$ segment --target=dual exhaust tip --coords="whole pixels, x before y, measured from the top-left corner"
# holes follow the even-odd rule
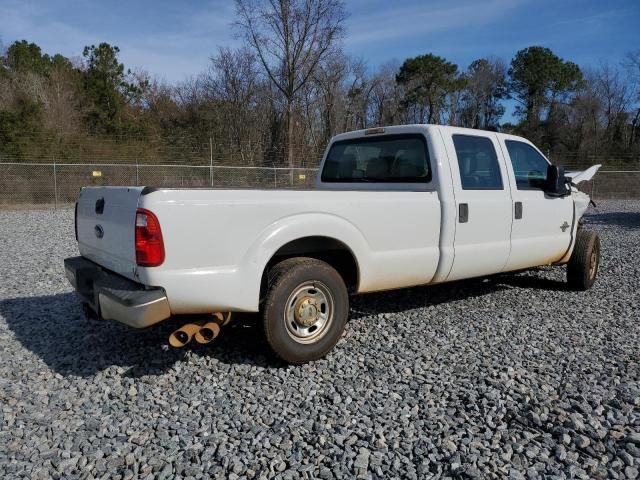
[[[177,348],[183,347],[193,340],[200,344],[207,344],[213,341],[220,333],[221,327],[230,321],[231,313],[222,313],[218,312],[213,314],[213,319],[209,321],[203,322],[187,323],[169,335],[169,343],[172,347]]]

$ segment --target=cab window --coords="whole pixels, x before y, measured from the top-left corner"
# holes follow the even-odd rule
[[[353,183],[376,182],[398,183],[402,182],[413,183],[428,183],[431,179],[431,171],[427,146],[424,136],[417,134],[387,135],[379,137],[361,138],[335,142],[331,147],[324,166],[321,178],[322,182],[346,182]]]
[[[534,148],[530,145],[520,141],[506,140],[505,142],[513,168],[518,189],[543,189],[546,183],[548,163],[546,159]]]
[[[468,135],[452,135],[459,167],[462,189],[467,190],[503,190],[503,184],[496,152],[493,143],[490,138]]]

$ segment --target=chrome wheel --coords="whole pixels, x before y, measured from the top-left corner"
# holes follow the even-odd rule
[[[298,343],[308,344],[316,342],[326,334],[333,320],[334,300],[328,287],[320,282],[315,281],[304,283],[298,286],[288,298],[284,313],[284,322],[289,336]]]

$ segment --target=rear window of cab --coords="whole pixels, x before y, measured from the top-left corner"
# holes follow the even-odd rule
[[[324,165],[321,178],[322,182],[338,182],[361,183],[371,182],[388,183],[426,183],[430,181],[432,176],[426,139],[421,134],[404,134],[402,135],[389,135],[352,139],[335,142],[331,147]]]

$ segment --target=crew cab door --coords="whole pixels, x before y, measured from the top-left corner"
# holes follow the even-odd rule
[[[566,253],[570,245],[574,222],[573,201],[571,195],[563,197],[549,197],[543,190],[546,180],[548,161],[533,145],[521,138],[501,134],[499,140],[505,156],[512,190],[514,219],[511,236],[511,252],[504,270],[509,271],[549,264],[560,260]]]
[[[456,209],[454,244],[454,261],[446,281],[492,274],[501,272],[509,259],[512,216],[512,201],[505,160],[502,155],[495,133],[478,131],[471,133],[465,129],[448,128],[442,131],[451,170]]]

